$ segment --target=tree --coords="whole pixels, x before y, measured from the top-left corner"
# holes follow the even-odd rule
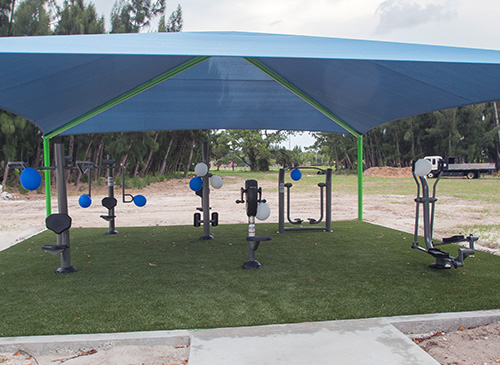
[[[15,0],[0,0],[0,36],[11,36],[13,10],[15,6]]]
[[[37,36],[50,34],[50,16],[45,8],[46,0],[25,0],[19,4],[19,5],[15,11],[14,16],[14,21],[12,33],[16,36]]]
[[[149,26],[151,22],[156,16],[164,14],[166,4],[166,0],[156,0],[154,3],[150,0],[117,0],[113,6],[111,14],[111,33],[137,33],[142,29]]]
[[[179,3],[176,10],[171,14],[169,18],[168,23],[165,22],[165,14],[162,14],[159,23],[158,28],[158,32],[178,32],[182,31],[183,24],[182,13],[182,9]]]
[[[296,167],[302,165],[304,158],[302,150],[299,146],[295,146],[292,150],[288,150],[285,148],[273,149],[271,154],[273,154],[277,164],[285,168],[288,167]]]
[[[100,34],[105,33],[104,17],[97,14],[95,6],[93,3],[84,4],[83,0],[64,0],[62,11],[59,8],[58,15],[59,19],[54,33],[60,35],[81,34]]]
[[[270,147],[286,139],[288,133],[280,131],[270,132],[266,130],[227,130],[232,149],[236,156],[244,163],[249,166],[252,171],[268,171],[269,169]]]

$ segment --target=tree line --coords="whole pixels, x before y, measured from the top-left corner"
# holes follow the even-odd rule
[[[411,162],[428,155],[453,156],[457,158],[457,162],[495,162],[498,170],[500,166],[500,134],[497,102],[491,102],[432,112],[414,116],[388,123],[373,129],[366,133],[363,138],[363,164],[365,169],[376,166],[386,166],[401,167],[410,166]],[[335,165],[337,169],[346,169],[353,170],[357,168],[357,139],[350,135],[321,133],[317,133],[317,140],[313,148],[321,150],[327,157],[330,164]]]
[[[31,36],[52,35],[99,34],[106,33],[104,15],[98,14],[94,3],[81,0],[64,0],[62,7],[54,0],[22,0],[16,4],[16,0],[0,0],[0,36]],[[137,33],[145,29],[150,29],[153,20],[159,16],[157,32],[179,32],[183,26],[182,10],[180,3],[167,20],[165,16],[166,6],[166,0],[115,0],[110,16],[111,28],[109,33]]]

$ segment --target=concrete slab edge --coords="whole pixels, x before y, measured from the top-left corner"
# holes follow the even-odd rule
[[[30,336],[20,337],[0,337],[0,352],[17,351],[21,346],[24,350],[39,353],[56,352],[62,349],[76,350],[95,348],[103,345],[165,345],[172,346],[189,345],[193,336],[199,335],[201,331],[212,331],[209,329],[195,330],[151,331],[137,332],[69,335]],[[441,331],[449,332],[457,330],[461,326],[466,328],[484,325],[500,321],[500,309],[495,310],[428,314],[349,320],[344,321],[356,321],[372,323],[379,321],[391,325],[404,334],[411,338],[416,338]],[[293,324],[286,325],[275,325],[251,327],[245,327],[245,329],[252,329],[260,332],[278,326],[293,326]],[[238,327],[231,330],[238,330]],[[310,323],[314,325],[315,321]]]
[[[391,317],[385,318],[388,322],[400,331],[411,338],[423,337],[440,331],[444,332],[457,331],[462,326],[465,328],[483,326],[491,323],[500,322],[500,309],[495,310],[476,311],[464,312],[456,312],[416,315]]]
[[[0,352],[7,352],[16,351],[21,348],[26,351],[36,353],[53,353],[62,350],[76,351],[89,349],[112,345],[122,345],[151,346],[160,345],[173,346],[190,345],[191,337],[188,330],[175,330],[173,331],[153,331],[118,333],[86,334],[72,335],[58,335],[36,336],[14,337],[0,337]]]

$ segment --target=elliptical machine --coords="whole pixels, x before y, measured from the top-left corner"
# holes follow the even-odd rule
[[[436,187],[441,177],[443,168],[442,161],[439,161],[438,170],[433,187],[432,196],[429,196],[429,185],[426,177],[432,169],[432,165],[430,161],[426,159],[421,159],[412,165],[412,175],[417,185],[416,214],[414,240],[411,247],[425,252],[433,256],[437,261],[429,266],[435,269],[449,269],[453,265],[455,268],[464,266],[464,260],[470,255],[475,254],[474,243],[479,239],[471,234],[466,237],[463,235],[457,235],[447,238],[443,238],[442,242],[433,242],[433,231],[435,204],[437,200],[436,195]],[[469,242],[469,248],[459,248],[458,255],[454,257],[447,253],[435,248],[435,246],[453,243],[459,243],[462,242]],[[423,207],[423,219],[425,248],[419,246],[418,241],[420,203]],[[422,196],[420,196],[420,187],[422,187]]]
[[[241,187],[241,199],[236,201],[237,204],[246,202],[246,211],[248,218],[248,234],[247,239],[249,246],[249,258],[242,266],[243,269],[258,269],[263,266],[255,259],[255,251],[258,249],[260,242],[272,240],[270,236],[255,236],[255,219],[264,220],[268,218],[270,214],[270,210],[265,199],[262,199],[262,189],[258,186],[258,182],[255,180],[245,180],[245,188]]]

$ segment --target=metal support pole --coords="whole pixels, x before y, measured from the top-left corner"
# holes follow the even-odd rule
[[[255,237],[255,217],[253,216],[249,216],[248,219],[249,226],[248,227],[248,237]],[[255,242],[253,242],[249,241],[249,261],[255,261]]]
[[[325,221],[326,226],[326,230],[327,232],[331,232],[332,231],[331,227],[332,223],[332,213],[331,208],[332,210],[332,169],[328,168],[326,172],[326,223]]]
[[[114,166],[110,164],[109,164],[107,168],[108,184],[108,197],[113,198],[114,198]],[[115,228],[115,207],[113,206],[112,208],[108,210],[108,216],[112,217],[109,221],[109,230],[105,233],[109,235],[114,234],[118,234],[118,232]],[[111,154],[107,154],[107,158],[105,158],[109,161],[113,159]]]
[[[55,155],[55,162],[57,186],[58,210],[59,213],[68,214],[68,209],[66,185],[65,172],[64,143],[54,143]],[[69,229],[56,236],[58,246],[65,245],[69,246],[61,252],[61,266],[56,271],[56,273],[71,273],[77,271],[75,267],[71,265],[70,258],[70,238]]]
[[[279,207],[278,212],[279,228],[278,233],[283,233],[285,232],[284,211],[284,183],[285,169],[281,168],[279,171],[279,178],[278,182],[279,194],[278,199],[279,197]]]
[[[46,205],[46,216],[48,217],[51,213],[51,179],[50,170],[44,170],[45,183]],[[46,137],[43,137],[44,160],[44,167],[50,167],[50,139]]]
[[[422,198],[423,212],[424,238],[427,249],[433,248],[432,237],[431,225],[430,220],[430,207],[429,190],[427,180],[425,176],[421,176],[420,178],[422,185]]]
[[[210,182],[209,179],[210,175],[209,170],[206,175],[202,177],[203,182],[202,193],[202,201],[203,223],[203,235],[199,240],[211,240],[215,238],[210,234],[210,202],[209,198],[210,190],[209,186]],[[202,150],[202,162],[206,164],[210,168],[209,150],[208,141],[203,141]]]
[[[359,134],[357,139],[358,155],[358,220],[361,221],[363,220],[363,136]]]

